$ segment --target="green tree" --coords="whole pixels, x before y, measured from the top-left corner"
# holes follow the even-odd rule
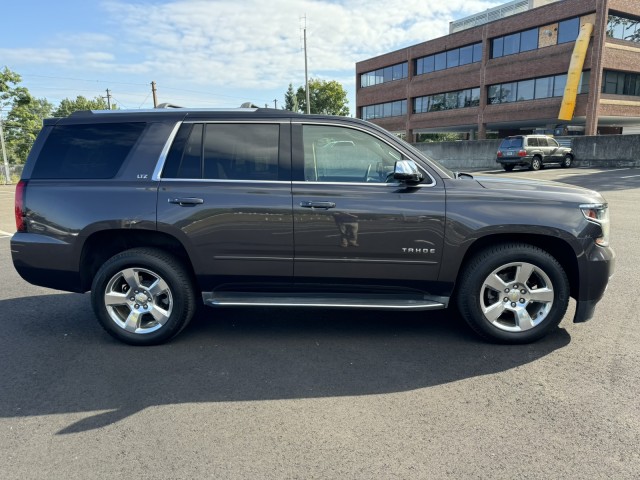
[[[76,111],[87,110],[107,110],[108,108],[107,102],[102,96],[96,96],[93,100],[88,99],[83,96],[77,96],[75,100],[67,98],[63,99],[53,114],[54,117],[65,117]],[[113,103],[111,109],[117,109],[116,105]]]
[[[42,127],[43,119],[50,117],[53,109],[53,105],[45,99],[37,99],[27,92],[22,92],[20,96],[14,102],[12,107],[7,116],[6,129],[6,141],[10,159],[14,163],[23,164],[26,159],[35,139]]]
[[[21,76],[5,67],[0,73],[0,110],[8,112],[4,126],[4,133],[7,153],[10,163],[24,163],[31,147],[42,126],[42,120],[51,115],[52,105],[45,99],[36,99],[29,93],[28,89],[19,85],[21,81]]]
[[[336,81],[328,81],[316,79],[309,79],[310,114],[321,114],[347,116],[349,115],[348,101],[346,92],[340,83]],[[298,111],[303,113],[306,112],[306,96],[304,86],[300,86],[297,91],[296,95],[298,106]]]
[[[298,101],[292,84],[290,83],[287,91],[285,94],[285,104],[283,109],[293,112],[299,112],[298,105]]]

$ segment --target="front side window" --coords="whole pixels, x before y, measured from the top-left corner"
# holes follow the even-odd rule
[[[304,177],[306,181],[315,182],[377,183],[385,183],[393,172],[396,161],[406,159],[403,155],[384,142],[369,134],[361,131],[343,127],[316,125],[303,125],[304,169]]]

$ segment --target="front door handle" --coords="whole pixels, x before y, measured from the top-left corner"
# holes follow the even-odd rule
[[[301,203],[300,201],[300,206],[304,208],[311,208],[328,209],[335,208],[336,204],[333,202],[318,202],[306,201],[302,201]]]
[[[204,200],[200,198],[188,197],[181,198],[169,198],[168,201],[169,203],[187,207],[187,206],[191,207],[196,205],[203,204]]]

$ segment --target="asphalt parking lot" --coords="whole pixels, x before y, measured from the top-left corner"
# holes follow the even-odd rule
[[[611,205],[612,242],[618,258],[616,273],[593,319],[585,324],[571,324],[572,307],[556,332],[538,343],[524,346],[499,346],[481,342],[452,314],[352,312],[348,311],[239,309],[211,310],[200,316],[173,342],[159,347],[135,348],[119,344],[101,330],[91,311],[89,297],[31,286],[17,277],[10,260],[9,237],[13,229],[13,187],[0,187],[0,477],[4,479],[49,478],[89,478],[342,479],[541,478],[638,479],[640,470],[640,331],[637,320],[640,222],[636,207],[640,202],[640,169],[546,168],[540,171],[488,172],[492,174],[562,181],[602,191]]]

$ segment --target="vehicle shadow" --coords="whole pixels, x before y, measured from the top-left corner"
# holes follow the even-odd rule
[[[3,386],[0,398],[0,418],[90,412],[87,417],[64,428],[57,434],[68,434],[105,427],[151,406],[204,402],[229,402],[367,395],[406,391],[504,371],[535,361],[569,344],[570,334],[560,328],[538,343],[521,346],[492,345],[478,340],[460,319],[450,313],[390,313],[320,309],[205,309],[181,335],[168,344],[155,347],[131,347],[113,340],[100,327],[93,316],[88,295],[56,294],[0,301],[4,334],[0,342],[0,379]]]

